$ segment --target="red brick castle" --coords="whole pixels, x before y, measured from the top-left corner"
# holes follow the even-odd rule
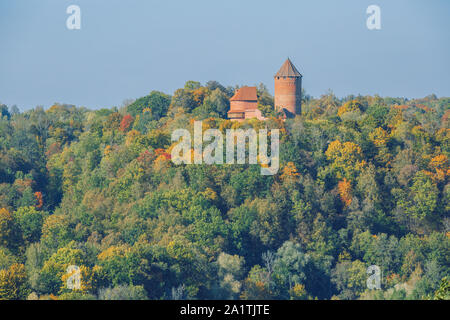
[[[274,77],[275,87],[275,110],[283,112],[285,117],[292,117],[301,114],[301,86],[302,76],[293,64],[288,57]],[[235,94],[230,100],[230,109],[228,112],[228,118],[232,120],[241,121],[251,118],[264,119],[258,107],[257,88],[244,86],[237,90]]]

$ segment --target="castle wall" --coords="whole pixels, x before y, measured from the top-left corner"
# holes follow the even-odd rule
[[[278,111],[282,107],[286,109],[293,114],[301,114],[301,77],[275,77],[275,107]]]
[[[248,108],[245,113],[245,119],[257,118],[259,120],[265,120],[265,119],[262,115],[261,111],[258,109],[252,109],[248,110]]]
[[[230,101],[230,112],[235,111],[243,111],[251,109],[256,109],[257,107],[257,101],[253,101],[237,100],[233,100],[235,101]]]
[[[242,121],[245,119],[251,118],[252,117],[256,117],[260,116],[257,112],[257,101],[236,100],[232,100],[231,102],[230,100],[230,109],[228,112],[228,118],[234,120]]]

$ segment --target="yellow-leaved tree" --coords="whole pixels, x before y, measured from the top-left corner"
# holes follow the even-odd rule
[[[8,269],[0,270],[0,300],[23,300],[27,297],[30,292],[26,273],[24,265],[15,263],[11,265]]]
[[[348,180],[353,181],[357,173],[361,171],[366,164],[365,160],[364,160],[361,148],[356,144],[352,142],[347,142],[341,143],[338,139],[330,143],[325,153],[328,160],[332,161],[331,166],[332,171],[335,173],[338,179],[347,178]]]

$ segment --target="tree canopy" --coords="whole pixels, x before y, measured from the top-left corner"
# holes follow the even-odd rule
[[[338,99],[331,91],[318,98],[304,95],[301,117],[283,120],[273,111],[273,98],[264,86],[257,86],[260,106],[268,120],[251,119],[238,123],[225,119],[233,89],[212,80],[204,85],[194,80],[170,95],[155,91],[122,108],[93,110],[62,104],[20,112],[16,108],[0,104],[0,299],[385,299],[448,299],[450,239],[450,166],[450,98],[427,97],[413,100],[374,96],[351,96]],[[273,176],[261,176],[259,164],[229,165],[175,165],[171,160],[171,133],[180,127],[193,131],[193,120],[203,120],[203,129],[216,128],[224,132],[230,128],[280,129],[280,170]],[[381,272],[381,290],[367,288],[367,267],[377,265]],[[67,284],[80,276],[81,285],[76,289]]]

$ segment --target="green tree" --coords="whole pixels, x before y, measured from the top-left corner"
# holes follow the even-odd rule
[[[119,285],[111,288],[106,288],[100,289],[99,294],[99,299],[102,300],[147,300],[147,294],[143,286],[123,285]]]
[[[220,284],[219,284],[222,291],[219,296],[220,298],[231,299],[236,298],[240,292],[242,283],[241,282],[244,272],[244,265],[245,263],[244,258],[237,255],[230,255],[222,252],[219,256],[217,261],[218,267],[218,273]]]
[[[305,273],[307,264],[309,261],[309,256],[303,252],[300,244],[290,241],[286,241],[277,251],[274,263],[274,273],[272,277],[274,280],[276,288],[280,293],[281,297],[287,298],[291,292],[291,290],[299,290],[297,289],[292,289],[299,284],[304,284],[306,277]]]
[[[133,116],[140,115],[144,110],[149,109],[148,111],[150,112],[155,120],[158,120],[166,115],[171,102],[171,98],[170,96],[158,91],[153,91],[148,95],[138,99],[127,107],[127,111]]]
[[[0,208],[0,246],[11,248],[16,248],[20,244],[19,239],[19,234],[17,228],[16,222],[13,215],[5,208]]]
[[[338,263],[332,272],[332,281],[336,286],[339,292],[338,297],[342,299],[355,299],[359,297],[366,288],[366,279],[367,281],[366,267],[364,263],[358,260],[352,261],[354,262],[345,261]]]
[[[34,242],[39,241],[43,224],[44,218],[44,212],[35,210],[35,207],[21,207],[14,212],[15,218],[20,229],[23,237],[26,242]]]
[[[431,216],[434,212],[436,208],[438,203],[439,191],[435,183],[423,172],[418,172],[413,180],[414,182],[411,188],[410,201],[406,204],[405,208],[407,213],[419,219],[424,219]]]
[[[450,282],[448,279],[448,277],[444,277],[441,281],[439,288],[435,291],[433,295],[430,296],[430,299],[435,300],[450,300]]]

